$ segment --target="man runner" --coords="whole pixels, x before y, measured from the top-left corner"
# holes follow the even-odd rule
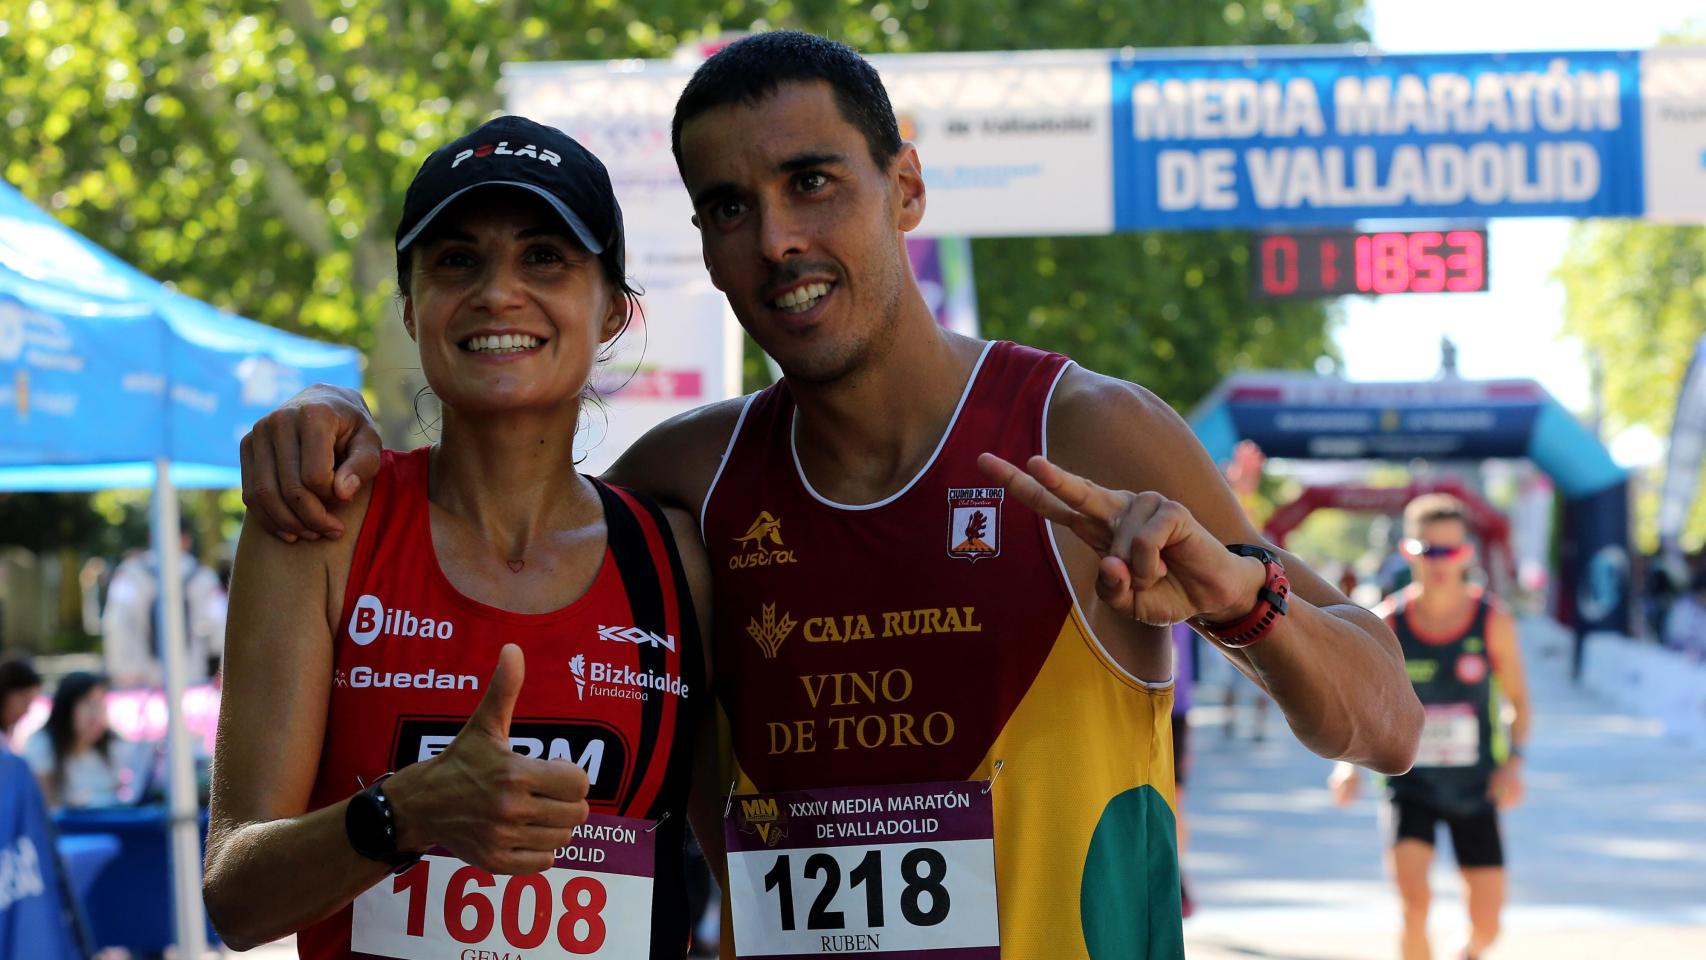
[[[1426,928],[1430,902],[1428,878],[1439,825],[1447,826],[1466,890],[1471,935],[1462,956],[1477,959],[1497,937],[1505,890],[1505,872],[1498,810],[1512,807],[1522,799],[1522,746],[1528,742],[1532,718],[1514,620],[1494,595],[1467,582],[1466,575],[1474,560],[1467,513],[1460,501],[1445,494],[1425,494],[1405,507],[1403,551],[1414,575],[1411,585],[1384,600],[1375,610],[1398,635],[1408,671],[1427,713],[1422,744],[1413,771],[1388,778],[1381,824],[1390,837],[1390,867],[1403,904],[1402,958],[1421,960],[1432,957]],[[1330,782],[1341,806],[1352,802],[1361,780],[1354,765],[1339,763]],[[1503,722],[1507,704],[1511,731],[1507,740]]]
[[[677,105],[673,141],[710,274],[745,328],[785,372],[778,384],[751,397],[710,405],[658,426],[628,450],[607,477],[699,514],[715,574],[714,657],[727,746],[715,804],[695,822],[702,843],[717,844],[724,804],[753,836],[799,845],[805,827],[788,832],[775,791],[828,790],[838,811],[884,803],[992,803],[994,807],[869,822],[816,822],[830,834],[933,824],[994,855],[993,870],[927,845],[835,847],[853,861],[818,850],[734,878],[727,951],[802,952],[972,948],[1014,959],[1182,956],[1170,754],[1170,624],[1191,618],[1229,657],[1277,700],[1298,737],[1315,752],[1395,773],[1408,769],[1422,719],[1389,630],[1288,555],[1262,560],[1259,536],[1184,421],[1150,392],[1029,348],[956,336],[937,327],[912,275],[902,239],[924,216],[925,189],[917,150],[903,141],[877,72],[847,46],[782,30],[737,41],[702,64]],[[379,443],[357,394],[316,387],[261,421],[245,442],[245,501],[286,537],[342,533],[326,504],[346,498],[371,473]],[[943,790],[895,799],[920,782]]]

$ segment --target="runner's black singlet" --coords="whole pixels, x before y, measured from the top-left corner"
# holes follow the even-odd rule
[[[1497,601],[1480,590],[1472,593],[1474,610],[1464,627],[1442,636],[1426,635],[1413,624],[1415,589],[1401,591],[1388,622],[1400,642],[1409,676],[1427,713],[1422,742],[1414,768],[1407,774],[1388,778],[1388,790],[1392,799],[1426,804],[1448,815],[1467,817],[1494,809],[1487,795],[1490,777],[1504,752],[1503,731],[1497,717],[1502,701],[1486,640],[1486,625]]]

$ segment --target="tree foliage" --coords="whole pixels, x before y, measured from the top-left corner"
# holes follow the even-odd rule
[[[499,67],[506,61],[669,56],[684,42],[726,31],[791,25],[842,39],[868,52],[1337,42],[1362,39],[1361,0],[1240,0],[1210,5],[1013,0],[812,0],[689,2],[678,0],[284,0],[271,4],[180,0],[0,0],[0,170],[35,201],[137,266],[197,297],[283,328],[353,344],[373,357],[368,371],[391,442],[401,443],[411,414],[413,354],[390,303],[395,265],[390,242],[406,184],[428,151],[500,110]],[[1322,305],[1250,303],[1241,233],[979,241],[974,249],[986,331],[1069,352],[1096,368],[1149,384],[1178,405],[1192,402],[1233,365],[1307,366],[1328,351]]]
[[[1706,228],[1667,226],[1634,222],[1598,221],[1576,226],[1559,274],[1566,292],[1565,331],[1581,339],[1599,369],[1607,433],[1613,435],[1635,425],[1645,426],[1661,437],[1669,435],[1685,371],[1697,343],[1706,332]],[[1650,495],[1639,501],[1637,515],[1640,539],[1649,547],[1655,542],[1656,500]],[[1684,539],[1697,546],[1706,538],[1706,498],[1697,498]]]

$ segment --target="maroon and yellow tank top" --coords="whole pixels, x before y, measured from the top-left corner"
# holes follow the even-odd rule
[[[1171,685],[1147,685],[1119,667],[1093,635],[1071,592],[1049,524],[987,479],[975,461],[986,450],[1018,464],[1047,451],[1046,419],[1051,397],[1071,361],[1018,344],[988,344],[934,455],[912,481],[885,501],[856,505],[833,503],[811,488],[795,451],[795,409],[786,380],[749,398],[704,508],[702,524],[714,574],[717,700],[733,751],[722,789],[736,794],[993,779],[994,852],[1001,956],[1010,960],[1181,956],[1170,732]]]

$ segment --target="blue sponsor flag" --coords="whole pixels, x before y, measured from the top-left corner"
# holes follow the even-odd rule
[[[1657,524],[1661,548],[1680,559],[1680,542],[1691,509],[1699,491],[1702,463],[1706,458],[1706,335],[1697,344],[1682,383],[1670,437]]]

